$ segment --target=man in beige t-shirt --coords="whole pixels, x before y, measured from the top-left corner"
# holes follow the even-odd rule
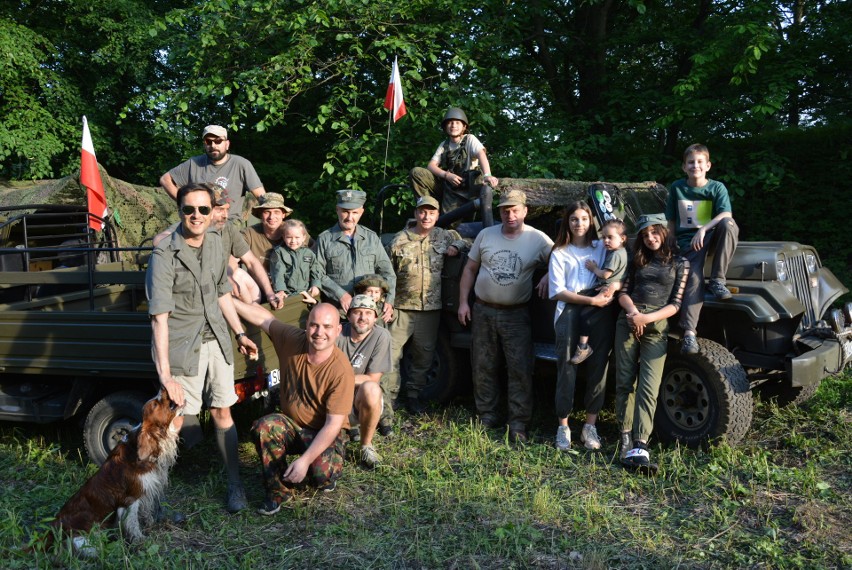
[[[553,243],[545,233],[524,224],[527,211],[525,193],[516,189],[502,194],[499,206],[502,224],[483,229],[476,237],[461,277],[458,317],[463,326],[472,321],[471,359],[475,402],[480,420],[486,427],[499,427],[499,372],[503,356],[508,377],[508,422],[511,440],[521,443],[527,442],[526,427],[532,413],[532,372],[534,361],[529,304],[533,289],[532,274],[537,267],[546,266]],[[546,295],[547,279],[546,274],[537,287],[541,296]],[[473,314],[468,300],[472,288],[476,298]]]

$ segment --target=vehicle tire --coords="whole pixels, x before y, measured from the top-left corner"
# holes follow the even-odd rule
[[[467,352],[451,346],[449,332],[442,328],[439,332],[433,364],[428,376],[427,384],[420,393],[421,400],[428,402],[435,402],[441,404],[447,404],[457,395],[464,391],[466,385],[470,384],[470,362]],[[403,377],[405,374],[405,359],[403,365]]]
[[[110,452],[122,439],[130,431],[141,422],[142,414],[142,407],[151,395],[136,391],[123,391],[109,394],[94,405],[89,412],[86,418],[83,431],[84,442],[87,453],[91,461],[99,465],[105,461]]]
[[[655,431],[661,441],[670,443],[676,441],[695,448],[705,442],[722,439],[736,445],[744,436],[751,425],[753,407],[752,395],[745,370],[729,351],[717,343],[704,339],[699,339],[700,353],[693,355],[681,355],[678,344],[670,341],[667,359],[662,379],[655,418]]]

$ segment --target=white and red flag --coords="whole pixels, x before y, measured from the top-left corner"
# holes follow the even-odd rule
[[[405,105],[397,61],[397,58],[395,57],[393,68],[389,84],[387,89],[384,107],[390,111],[394,122],[398,120],[407,113]]]
[[[104,224],[102,220],[106,215],[107,206],[105,193],[86,117],[83,115],[83,129],[80,184],[87,189],[87,197],[89,217],[89,227],[95,231],[103,230]]]

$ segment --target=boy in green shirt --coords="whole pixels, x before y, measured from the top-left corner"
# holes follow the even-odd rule
[[[712,249],[714,253],[708,287],[718,300],[728,300],[733,296],[725,285],[725,276],[738,242],[739,229],[733,218],[728,192],[723,183],[706,178],[711,166],[709,148],[700,144],[692,144],[685,150],[682,168],[688,177],[672,184],[667,201],[666,216],[669,221],[669,231],[675,235],[681,255],[690,262],[690,271],[680,315],[680,325],[684,334],[680,351],[685,354],[694,354],[700,352],[696,337],[697,324],[704,298],[704,264],[708,251]]]

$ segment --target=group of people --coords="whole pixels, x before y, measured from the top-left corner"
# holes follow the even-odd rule
[[[474,398],[479,419],[485,427],[502,427],[499,380],[502,363],[508,376],[508,427],[511,440],[524,444],[533,410],[532,386],[533,352],[529,303],[535,287],[541,296],[556,300],[558,450],[571,449],[569,421],[578,366],[587,367],[586,420],[579,439],[590,450],[602,448],[594,423],[603,404],[607,361],[614,346],[618,368],[616,410],[621,429],[621,457],[628,468],[651,469],[647,445],[666,352],[668,318],[682,311],[683,352],[696,353],[695,326],[704,292],[703,263],[708,247],[716,248],[710,289],[720,300],[731,296],[724,284],[724,272],[736,245],[737,232],[724,186],[705,177],[710,165],[707,147],[692,145],[684,156],[685,181],[674,184],[666,213],[640,217],[635,254],[629,259],[623,222],[605,223],[598,241],[591,209],[581,201],[567,207],[556,241],[526,224],[526,195],[517,189],[502,193],[498,205],[501,223],[481,230],[471,245],[455,231],[436,227],[438,214],[469,197],[464,190],[476,183],[499,184],[491,174],[484,148],[467,130],[467,118],[460,109],[450,109],[441,125],[448,137],[425,169],[413,169],[411,178],[418,195],[413,221],[384,248],[377,234],[360,224],[367,193],[345,189],[336,193],[337,223],[312,240],[304,224],[292,218],[281,194],[266,193],[249,161],[230,154],[227,130],[214,124],[203,129],[204,152],[162,175],[161,184],[177,202],[180,221],[156,239],[145,282],[152,324],[152,353],[161,385],[184,410],[184,439],[190,439],[203,403],[210,408],[219,449],[228,475],[227,511],[237,512],[248,506],[239,474],[236,430],[228,408],[235,402],[231,329],[241,353],[255,356],[259,348],[246,336],[242,321],[261,327],[272,340],[280,364],[280,412],[262,417],[253,424],[251,433],[263,466],[266,497],[258,512],[273,515],[292,495],[294,486],[307,483],[325,491],[334,489],[341,472],[347,440],[359,441],[359,462],[373,468],[382,461],[373,444],[375,434],[392,435],[395,401],[417,415],[427,410],[421,395],[435,350],[442,309],[441,275],[445,258],[469,252],[459,285],[458,320],[471,325]],[[312,305],[304,330],[283,323],[259,303],[265,298],[274,310],[293,294]],[[261,222],[239,230],[242,199],[251,192],[259,201],[251,211]],[[404,395],[400,395],[400,361],[406,344],[412,357]],[[549,265],[549,271],[537,284],[531,282],[534,270]],[[680,254],[670,236],[678,236]]]

